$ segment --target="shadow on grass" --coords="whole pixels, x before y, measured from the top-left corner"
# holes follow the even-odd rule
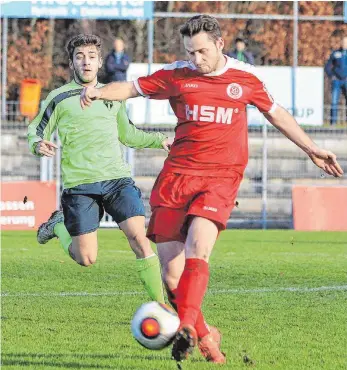
[[[157,361],[165,361],[166,365],[175,364],[170,360],[169,356],[163,355],[151,355],[123,354],[86,354],[70,353],[60,354],[28,353],[2,353],[2,366],[19,366],[24,367],[35,366],[56,367],[70,369],[68,368],[87,369],[115,369],[115,365],[92,364],[88,364],[80,362],[65,362],[70,357],[74,357],[74,359],[86,360],[91,359],[107,360],[118,359],[126,360]],[[192,358],[190,361],[195,363],[206,362],[202,359]],[[119,368],[119,364],[117,364],[117,368]],[[41,363],[38,359],[42,360]],[[27,359],[28,357],[33,359]],[[127,370],[127,367],[123,368]]]
[[[70,368],[75,369],[115,369],[115,367],[114,366],[104,365],[91,365],[73,362],[55,362],[51,361],[47,362],[48,361],[40,362],[27,360],[23,361],[18,359],[19,360],[2,360],[1,364],[3,364],[0,366],[21,366],[21,368],[26,367],[40,366],[49,367],[68,369]]]

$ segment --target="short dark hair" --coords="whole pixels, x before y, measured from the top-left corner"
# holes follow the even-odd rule
[[[243,38],[239,37],[235,39],[235,43],[241,42],[246,44],[246,42]]]
[[[101,54],[102,42],[100,37],[96,35],[90,34],[79,34],[79,35],[72,37],[68,42],[66,46],[66,50],[69,56],[70,61],[71,60],[73,59],[73,55],[75,48],[79,47],[80,46],[95,45],[100,56]]]
[[[221,36],[221,30],[217,19],[211,16],[207,15],[198,15],[191,18],[181,27],[180,32],[182,36],[187,36],[191,37],[201,32],[206,32],[209,36],[211,38],[216,42]]]

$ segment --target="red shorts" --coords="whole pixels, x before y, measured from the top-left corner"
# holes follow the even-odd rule
[[[242,176],[235,174],[235,177],[222,178],[194,176],[174,173],[161,173],[158,177],[154,185],[151,195],[150,202],[152,213],[149,224],[147,234],[148,238],[154,242],[177,241],[185,242],[189,224],[190,216],[199,216],[213,221],[217,226],[220,231],[225,229],[236,199]]]

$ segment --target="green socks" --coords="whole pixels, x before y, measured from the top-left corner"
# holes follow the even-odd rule
[[[153,255],[146,258],[140,259],[136,259],[137,270],[146,290],[152,300],[161,303],[165,303],[163,289],[161,273],[159,260],[157,255],[153,253]]]
[[[64,250],[66,254],[70,256],[69,252],[69,248],[72,242],[71,236],[70,235],[65,226],[63,222],[59,222],[61,223],[57,223],[54,227],[54,232],[57,237],[58,237],[62,247]]]

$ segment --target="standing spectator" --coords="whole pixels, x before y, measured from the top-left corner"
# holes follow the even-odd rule
[[[338,106],[340,97],[341,89],[344,96],[347,104],[347,36],[344,36],[341,41],[341,46],[338,50],[333,50],[328,61],[325,66],[325,71],[332,82],[331,88],[332,90],[331,115],[331,125],[335,125],[337,122],[338,110]]]
[[[250,51],[246,51],[246,45],[247,47],[245,40],[241,38],[237,38],[235,41],[235,49],[226,54],[227,55],[238,60],[254,65],[254,58],[251,52]]]
[[[124,42],[121,38],[116,38],[114,42],[114,50],[107,55],[105,62],[105,66],[107,77],[107,82],[120,81],[126,81],[126,72],[129,66],[130,62],[130,58],[125,52],[125,47]]]

